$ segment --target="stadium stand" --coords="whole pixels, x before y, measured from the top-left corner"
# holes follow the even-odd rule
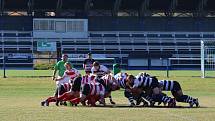
[[[62,1],[64,0],[24,0],[18,1],[0,0],[0,40],[0,57],[2,57],[4,52],[8,57],[6,62],[11,66],[21,66],[26,63],[29,67],[34,65],[32,58],[37,49],[37,40],[42,39],[51,40],[57,42],[57,54],[60,58],[61,53],[74,54],[84,54],[91,52],[94,54],[102,54],[109,58],[114,58],[126,68],[136,68],[141,67],[150,69],[166,67],[166,59],[170,57],[173,58],[200,58],[200,40],[204,39],[206,40],[215,39],[215,19],[214,17],[215,13],[214,0],[163,0],[161,1],[153,0],[84,0]],[[56,19],[63,19],[66,21],[70,19],[85,19],[88,21],[87,28],[87,36],[72,38],[74,37],[68,37],[65,33],[58,37],[40,37],[34,35],[37,31],[42,32],[53,31],[58,27],[51,21]],[[195,68],[200,68],[200,61],[196,60],[191,61],[175,60],[171,60],[171,68],[182,68],[186,67]],[[36,25],[34,19],[39,19],[50,20],[49,22],[45,21],[39,23],[45,28]],[[70,25],[68,21],[65,28],[69,29]],[[143,64],[134,64],[134,62],[140,63],[142,60]],[[17,15],[11,14],[12,13],[17,13]],[[4,63],[0,60],[1,65]],[[62,32],[62,28],[58,29]]]

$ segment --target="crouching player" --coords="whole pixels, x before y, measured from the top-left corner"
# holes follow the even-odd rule
[[[102,83],[97,82],[85,83],[82,87],[81,96],[81,100],[75,99],[77,100],[72,100],[72,102],[79,103],[81,101],[83,105],[86,105],[86,100],[88,105],[95,106],[95,104],[98,100],[101,104],[105,105],[103,98],[105,98],[109,97],[111,105],[116,103],[112,100],[111,93],[113,91],[115,91],[119,89],[119,87],[114,77],[110,74],[109,74],[104,76],[100,79],[104,82]]]
[[[147,98],[144,96],[148,96],[155,102],[159,102],[168,103],[169,108],[170,107],[174,107],[176,105],[175,100],[170,97],[167,96],[162,94],[160,91],[159,85],[158,81],[156,77],[149,77],[141,76],[138,78],[134,77],[133,75],[129,75],[127,78],[127,84],[128,84],[130,88],[130,92],[137,93],[142,92],[140,91],[136,91],[140,89],[144,91],[144,92],[148,92],[147,93],[143,95],[142,94],[143,98]]]
[[[128,99],[129,103],[130,106],[133,107],[135,106],[135,98],[131,91],[127,82],[127,80],[128,74],[123,72],[119,73],[117,73],[114,77],[117,81],[120,88],[124,89],[124,96]]]
[[[74,98],[78,98],[80,97],[79,93],[81,89],[82,87],[83,89],[83,85],[90,83],[95,83],[95,76],[91,75],[84,75],[86,76],[79,77],[74,79],[73,84],[73,86],[72,86],[70,91],[66,92],[62,95],[57,98],[57,100],[56,105],[58,106],[59,104],[58,103],[61,101],[71,101],[73,102],[71,103],[75,104],[79,103],[76,101],[72,101],[74,99]]]
[[[58,93],[57,96],[53,96],[52,96],[41,102],[41,106],[49,106],[49,103],[54,102],[58,101],[57,100],[57,97],[58,97],[65,93],[66,92],[70,91],[71,87],[72,87],[72,83],[67,83],[63,84],[59,84],[61,85],[57,87],[56,92]],[[65,101],[64,104],[65,105],[66,105]]]
[[[114,77],[113,74],[107,74],[101,78],[103,82],[104,83],[100,83],[105,87],[106,97],[109,97],[109,100],[111,104],[115,105],[116,104],[112,99],[111,92],[114,91],[121,89],[120,88],[117,81]]]
[[[100,103],[104,106],[105,106],[105,98],[104,100],[105,96],[104,98],[105,94],[105,88],[102,84],[98,83],[89,83],[91,84],[86,84],[84,85],[82,90],[81,93],[80,100],[82,104],[82,105],[86,106],[86,101],[88,101],[88,104],[92,106],[93,106],[97,105],[95,104],[98,99],[99,99]]]
[[[81,95],[80,100],[83,106],[84,105],[85,107],[86,103],[87,100],[87,104],[91,106],[96,106],[96,102],[98,101],[104,106],[106,105],[105,100],[105,98],[110,96],[111,92],[111,91],[115,91],[119,89],[118,85],[115,83],[112,84],[109,91],[106,90],[104,86],[100,83],[92,83],[88,84],[85,84],[83,87],[82,92],[81,90]]]
[[[176,101],[181,102],[189,103],[190,107],[194,107],[192,106],[196,105],[196,107],[199,107],[199,103],[197,98],[194,98],[190,96],[186,95],[184,95],[181,87],[179,83],[180,82],[175,81],[165,80],[159,80],[161,90],[166,91],[171,91],[172,94],[176,100]]]

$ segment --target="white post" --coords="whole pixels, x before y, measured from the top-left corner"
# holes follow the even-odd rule
[[[201,68],[202,78],[205,78],[205,54],[204,50],[205,50],[204,46],[204,42],[205,41],[201,40]]]

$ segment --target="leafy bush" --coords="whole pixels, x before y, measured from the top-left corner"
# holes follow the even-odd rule
[[[35,64],[34,66],[34,70],[53,70],[54,66],[54,64],[48,63],[42,63],[38,64]]]

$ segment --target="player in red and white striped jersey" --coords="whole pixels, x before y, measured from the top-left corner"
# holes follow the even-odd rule
[[[115,104],[116,103],[112,101],[111,95],[111,91],[114,91],[119,89],[119,87],[114,77],[112,76],[114,75],[109,74],[107,75],[106,75],[101,78],[103,81],[103,83],[98,83],[100,82],[94,83],[90,83],[82,85],[82,87],[83,87],[81,92],[82,94],[81,99],[82,97],[81,101],[82,99],[82,105],[83,103],[85,106],[85,102],[88,101],[88,104],[94,106],[95,106],[95,102],[100,101],[100,103],[104,104],[103,99],[104,98],[109,97],[110,99],[111,104]],[[105,88],[103,89],[105,90],[98,90],[98,87],[99,85],[101,89],[101,86]],[[100,91],[102,91],[102,94],[104,93],[104,95],[100,96],[102,95],[97,95],[101,93]],[[77,99],[76,102],[77,103],[78,103]],[[72,101],[75,102],[75,100]],[[80,102],[80,99],[79,100]]]
[[[82,76],[81,84],[83,85],[89,83],[95,83],[96,81],[96,76],[94,75],[84,75],[86,76]]]
[[[95,83],[95,81],[96,77],[93,75],[84,75],[86,76],[79,77],[74,79],[74,83],[76,82],[76,84],[74,84],[73,85],[71,90],[67,92],[66,92],[62,95],[59,97],[58,98],[58,102],[56,102],[56,105],[58,105],[59,101],[70,101],[74,99],[75,98],[79,98],[78,92],[80,92],[80,88],[84,86],[83,85],[91,83]],[[75,91],[77,93],[74,93],[74,89]],[[77,82],[78,82],[80,83],[77,84]]]
[[[74,79],[75,78],[79,76],[81,76],[79,71],[77,69],[73,68],[72,67],[70,63],[68,62],[66,62],[65,65],[66,71],[65,71],[63,76],[58,78],[55,80],[57,85],[64,84],[64,83],[68,83]]]
[[[72,86],[72,83],[63,83],[65,84],[60,84],[57,88],[56,90],[57,96],[54,96],[49,97],[45,100],[41,102],[41,106],[49,106],[49,103],[54,102],[58,101],[57,100],[57,97],[58,97],[65,93],[66,92],[70,91]]]
[[[69,86],[73,80],[75,78],[79,76],[80,76],[80,75],[79,71],[74,68],[72,68],[71,64],[68,62],[66,62],[64,66],[65,66],[66,70],[64,73],[64,75],[62,77],[58,78],[55,80],[57,85],[56,90],[54,96],[49,97],[48,99],[42,102],[41,103],[42,106],[46,105],[45,104],[45,102],[48,107],[49,102],[55,102],[57,97],[58,97],[64,93],[68,91],[69,91]],[[59,91],[59,90],[63,90],[64,91]],[[67,84],[68,86],[67,88],[66,86]],[[64,88],[65,87],[65,90]]]
[[[105,98],[104,100],[105,92],[105,88],[102,84],[98,83],[91,83],[87,84],[84,84],[81,92],[80,100],[83,105],[86,105],[86,101],[88,101],[88,104],[92,105],[90,106],[95,106],[96,100],[97,99],[99,98],[100,102],[104,105],[105,105]]]
[[[105,75],[101,78],[104,82],[105,87],[106,91],[106,97],[109,97],[109,100],[111,104],[115,104],[115,103],[112,99],[111,92],[117,90],[121,89],[120,88],[116,79],[115,79],[113,74],[107,74]]]

